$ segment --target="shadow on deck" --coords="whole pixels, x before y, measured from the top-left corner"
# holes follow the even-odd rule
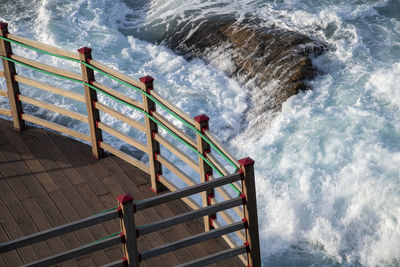
[[[12,129],[12,122],[0,119],[0,243],[41,231],[99,213],[117,205],[116,196],[129,192],[138,200],[155,196],[150,189],[150,177],[145,173],[111,154],[97,161],[91,157],[91,148],[87,145],[64,136],[29,126],[25,131],[18,133]],[[16,250],[0,254],[0,266],[16,266],[74,248],[103,238],[120,231],[119,221],[115,220],[44,241]],[[229,248],[222,239],[214,239],[141,262],[141,266],[173,266]],[[152,233],[138,239],[139,251],[155,247],[186,237],[203,232],[203,219],[198,219]],[[181,201],[173,201],[166,204],[144,210],[135,214],[136,223],[141,225],[150,223],[191,210]],[[62,263],[61,266],[94,266],[101,265],[123,258],[122,246],[119,245]],[[244,266],[237,257],[212,266]]]

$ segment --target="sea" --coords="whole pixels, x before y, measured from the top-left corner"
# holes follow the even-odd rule
[[[155,90],[191,116],[206,114],[210,117],[210,129],[237,158],[251,157],[255,162],[261,255],[263,266],[400,266],[400,0],[129,0],[0,0],[0,20],[9,23],[10,33],[39,41],[71,51],[86,46],[93,48],[93,58],[134,78],[150,75],[155,78]],[[265,110],[263,124],[256,127],[251,123],[251,112],[259,100],[251,96],[248,89],[251,84],[242,84],[225,73],[232,65],[228,57],[209,62],[198,59],[186,60],[172,51],[162,42],[152,42],[160,39],[165,31],[173,31],[176,23],[189,23],[197,19],[223,14],[245,21],[249,18],[257,18],[260,25],[267,28],[272,26],[301,33],[326,45],[326,52],[312,60],[321,72],[307,84],[311,89],[291,97],[282,105],[282,110],[272,116]],[[67,99],[29,87],[20,86],[24,94],[77,111],[85,112],[85,107]],[[25,111],[86,133],[88,129],[82,123],[27,105]],[[79,66],[16,46],[13,52],[61,67],[73,67],[79,74]],[[105,140],[145,161],[145,156],[110,136],[105,136]],[[82,88],[67,81],[50,78],[56,85],[82,94]],[[106,122],[128,134],[135,134],[126,126],[109,117],[104,117]],[[97,78],[135,98],[133,89],[120,87],[104,78]],[[49,77],[23,69],[27,76],[49,81]],[[121,108],[123,113],[139,119],[140,115],[128,109]],[[100,100],[116,107],[118,103],[101,96]],[[0,96],[0,107],[8,108],[8,101]],[[4,90],[5,84],[2,79],[0,85]],[[271,85],[280,81],[270,81]],[[269,88],[257,88],[265,91]]]

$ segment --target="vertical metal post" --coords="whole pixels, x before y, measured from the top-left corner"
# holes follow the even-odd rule
[[[238,162],[241,166],[242,180],[242,192],[245,196],[245,201],[243,206],[243,210],[245,218],[248,224],[246,230],[246,237],[248,248],[249,248],[247,254],[248,265],[256,267],[261,266],[260,249],[259,235],[258,226],[257,203],[256,198],[255,179],[254,174],[254,162],[255,161],[248,157],[240,160]]]
[[[18,84],[15,80],[14,77],[16,74],[15,64],[2,58],[3,69],[7,87],[8,91],[8,96],[10,104],[12,119],[13,117],[13,128],[18,131],[22,131],[25,127],[25,123],[22,117],[23,111],[21,101],[19,100],[19,96],[20,92]],[[0,55],[9,58],[12,54],[12,50],[10,42],[0,39]],[[8,31],[8,24],[6,23],[0,22],[0,36],[7,37]]]
[[[201,183],[209,181],[209,178],[212,174],[212,168],[206,163],[202,157],[198,156],[200,177],[200,181]],[[209,117],[203,114],[198,116],[194,117],[194,119],[197,123],[196,127],[198,131],[204,133],[205,130],[209,128]],[[197,146],[198,150],[202,155],[206,156],[207,153],[210,153],[210,146],[197,132]],[[214,196],[214,189],[209,189],[202,193],[202,197],[203,207],[211,205],[211,200]],[[212,215],[204,216],[204,223],[205,231],[210,231],[208,230],[213,229],[213,225],[212,221],[216,219],[216,214]]]
[[[160,145],[155,139],[155,134],[158,133],[158,127],[156,123],[152,120],[149,117],[145,116],[145,124],[146,130],[148,151],[150,172],[151,180],[151,190],[156,193],[160,192],[162,189],[162,185],[159,181],[159,175],[162,175],[162,165],[157,160],[157,156],[160,152]],[[143,93],[143,103],[145,112],[152,115],[152,114],[156,109],[156,104]],[[153,89],[153,83],[154,79],[150,76],[146,76],[139,79],[143,85],[142,90],[148,93]]]
[[[90,132],[91,141],[92,147],[92,153],[95,158],[98,159],[102,157],[104,150],[100,147],[100,143],[102,140],[102,134],[101,129],[97,128],[97,124],[100,120],[100,115],[98,109],[94,108],[94,103],[97,102],[97,92],[93,89],[86,85],[84,85],[85,99],[87,107],[88,117],[88,121]],[[95,80],[94,71],[85,65],[81,63],[82,78],[85,83],[92,84]],[[80,60],[83,62],[90,63],[92,49],[87,47],[83,47],[78,50],[80,56]]]
[[[135,210],[134,211],[133,197],[127,193],[123,195],[117,196],[117,200],[120,206],[119,207],[122,213],[121,222],[121,231],[122,229],[121,235],[125,237],[124,248],[125,259],[128,261],[128,266],[138,267],[140,262],[139,255],[137,247],[137,243],[136,228],[134,216]]]

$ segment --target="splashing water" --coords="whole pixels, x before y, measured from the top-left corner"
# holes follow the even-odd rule
[[[147,1],[97,0],[82,1],[32,0],[4,1],[0,2],[0,20],[9,22],[9,29],[13,33],[73,51],[84,45],[91,46],[96,59],[135,78],[150,74],[156,78],[156,90],[192,116],[205,113],[211,117],[211,128],[227,146],[233,147],[236,156],[251,156],[256,162],[256,173],[262,258],[264,266],[357,266],[398,266],[400,262],[400,116],[400,4],[397,0],[364,1],[304,0],[189,1],[171,0]],[[256,17],[267,27],[274,25],[285,29],[297,31],[327,43],[330,50],[313,61],[324,73],[308,83],[314,90],[297,94],[284,103],[281,113],[271,120],[267,111],[264,115],[269,122],[255,133],[247,113],[257,102],[241,84],[229,78],[221,71],[198,60],[187,62],[163,46],[150,43],[160,37],[166,31],[173,31],[176,23],[184,23],[215,14],[228,14],[241,20]],[[29,88],[22,88],[26,94],[52,101],[71,108],[73,104],[63,99]],[[87,131],[82,124],[75,122],[63,122],[77,129]],[[35,53],[20,49],[20,53],[35,57]],[[219,65],[230,66],[228,60],[220,59]],[[0,106],[7,105],[5,100],[0,98]],[[84,113],[84,107],[73,107]],[[116,140],[112,140],[116,146],[123,146]],[[72,90],[81,90],[72,86]]]

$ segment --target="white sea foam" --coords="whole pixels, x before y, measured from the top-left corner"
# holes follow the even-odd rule
[[[250,156],[255,159],[263,262],[267,266],[354,265],[360,264],[370,266],[398,265],[400,258],[400,145],[400,126],[399,122],[400,92],[398,88],[400,72],[400,17],[395,11],[399,6],[398,1],[350,1],[336,5],[333,1],[302,0],[288,1],[177,1],[139,1],[134,5],[128,1],[67,1],[45,0],[41,1],[17,1],[18,10],[13,9],[11,0],[0,6],[0,20],[10,21],[10,32],[58,46],[72,51],[84,45],[91,46],[96,59],[135,78],[150,74],[156,78],[156,90],[192,116],[206,112],[211,118],[211,127],[226,144],[234,147],[236,156]],[[251,114],[246,114],[252,104],[247,101],[261,96],[250,96],[237,82],[230,79],[220,71],[198,60],[187,62],[164,47],[136,39],[142,36],[161,36],[164,30],[170,29],[175,21],[188,21],[212,14],[232,14],[241,19],[255,16],[264,20],[265,26],[275,25],[291,30],[295,30],[328,43],[329,51],[313,61],[325,72],[309,83],[314,89],[290,98],[282,107],[282,112],[271,121],[268,113],[264,118],[252,118]],[[23,87],[25,93],[85,113],[85,108],[54,95]],[[29,111],[86,132],[84,125],[29,106]],[[106,122],[142,140],[143,136],[111,117],[103,117]],[[19,48],[21,54],[57,64],[62,62]],[[250,119],[254,121],[265,119],[268,123],[263,131],[254,133]],[[229,61],[220,56],[213,62],[214,66],[221,65],[227,71],[231,66]],[[121,141],[105,136],[114,145],[129,150]],[[124,113],[136,118],[141,117],[129,109],[121,107]],[[136,98],[133,89],[114,87]],[[117,108],[121,105],[101,96],[101,100]],[[68,89],[80,92],[80,87],[67,82]],[[132,30],[135,36],[126,37],[122,34]],[[6,101],[0,97],[0,107],[8,106]],[[57,86],[65,85],[63,81],[54,80]],[[111,86],[116,85],[105,79],[100,80]],[[133,150],[138,158],[144,156]]]

